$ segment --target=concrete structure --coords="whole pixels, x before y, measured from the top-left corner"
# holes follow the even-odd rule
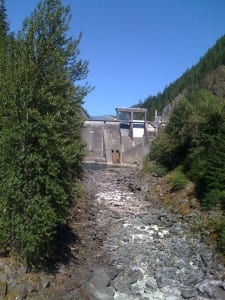
[[[146,114],[147,110],[142,108],[117,108],[117,120],[86,120],[84,124],[83,134],[83,138],[86,144],[87,155],[86,156],[85,162],[90,163],[119,164],[140,164],[149,150],[149,146],[154,138],[155,137],[156,129],[151,123],[146,121]]]

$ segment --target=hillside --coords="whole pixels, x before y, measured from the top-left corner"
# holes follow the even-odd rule
[[[225,147],[225,36],[218,40],[213,48],[209,49],[205,56],[201,58],[198,64],[188,71],[180,78],[166,89],[163,93],[154,98],[152,102],[148,99],[145,103],[145,107],[150,107],[150,115],[153,109],[158,108],[167,119],[167,124],[165,128],[157,137],[153,142],[149,156],[149,163],[157,166],[158,169],[162,168],[173,183],[175,189],[181,189],[187,184],[188,180],[194,183],[195,189],[195,193],[198,198],[202,208],[208,211],[215,212],[216,218],[209,224],[215,234],[219,246],[225,256],[225,155],[224,151]]]
[[[161,92],[154,96],[150,96],[143,101],[142,107],[147,108],[148,110],[148,119],[152,120],[155,110],[157,109],[160,115],[162,112],[164,107],[185,90],[188,92],[203,88],[211,91],[215,94],[224,97],[225,95],[225,89],[224,85],[225,79],[225,72],[224,67],[220,67],[225,65],[225,35],[219,39],[213,47],[209,49],[205,55],[201,58],[197,64],[190,69],[185,72],[182,76],[173,82]]]

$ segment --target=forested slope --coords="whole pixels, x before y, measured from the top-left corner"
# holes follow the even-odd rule
[[[157,136],[152,145],[149,158],[159,170],[163,170],[170,173],[175,188],[182,188],[189,179],[195,183],[195,191],[202,207],[207,210],[218,210],[218,217],[214,222],[213,228],[218,236],[218,241],[221,249],[225,250],[225,218],[224,214],[225,210],[225,35],[215,43],[217,44],[213,48],[208,51],[204,57],[200,59],[199,63],[171,85],[160,95],[154,98],[152,102],[149,98],[145,103],[145,106],[151,109],[150,114],[156,108],[161,109],[178,95],[185,90],[183,97],[177,103],[164,130]]]
[[[165,88],[163,92],[159,93],[155,96],[150,96],[143,102],[142,106],[148,109],[148,119],[152,120],[156,108],[160,114],[165,106],[173,100],[177,96],[185,90],[192,91],[201,88],[205,88],[207,85],[205,79],[206,76],[213,71],[218,67],[225,64],[225,35],[216,42],[215,46],[209,49],[205,55],[201,58],[197,64],[190,69],[185,72],[182,76]],[[208,87],[210,87],[211,83],[208,83]]]

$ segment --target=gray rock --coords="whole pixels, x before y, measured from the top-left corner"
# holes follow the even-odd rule
[[[148,278],[148,279],[145,284],[146,288],[150,289],[151,290],[156,290],[157,288],[157,283],[155,279],[153,278]]]
[[[130,293],[129,285],[126,283],[117,278],[116,279],[115,281],[114,279],[113,286],[115,289],[117,291],[121,293],[127,293],[125,294],[129,293],[128,294]]]
[[[130,289],[132,293],[132,295],[136,295],[137,296],[141,294],[141,288],[135,285],[130,285]]]
[[[110,288],[106,288],[103,292],[102,290],[98,290],[93,284],[89,283],[84,287],[82,289],[82,296],[86,298],[83,299],[92,300],[113,300],[114,298],[112,294],[112,289]]]
[[[203,263],[207,268],[210,263],[211,265],[212,260],[212,253],[210,251],[204,250],[201,254],[200,252],[200,256]]]
[[[49,276],[43,273],[43,274],[40,275],[40,277],[43,290],[44,289],[50,286],[51,282],[51,280]]]
[[[170,233],[177,235],[182,235],[183,233],[183,231],[181,227],[182,226],[176,225],[174,226],[173,226],[169,229]]]
[[[129,238],[128,237],[124,237],[122,240],[124,241],[122,242],[126,242],[124,243],[129,242]]]
[[[139,270],[131,270],[127,273],[126,277],[127,275],[126,281],[130,284],[136,283],[138,280],[142,280],[143,279],[143,275],[141,271]]]
[[[206,279],[195,286],[197,287],[197,288],[199,292],[203,294],[205,296],[213,298],[216,293],[221,293],[219,292],[224,291],[224,297],[225,295],[225,283],[219,280],[212,280]]]
[[[224,300],[225,298],[225,291],[224,289],[220,287],[216,287],[215,291],[214,289],[213,297],[218,300]]]
[[[22,284],[18,284],[12,288],[11,286],[11,288],[7,290],[7,297],[8,299],[12,299],[21,300],[26,299],[26,296],[27,298],[29,292],[28,291],[24,285]]]
[[[198,295],[198,291],[197,293],[196,289],[191,288],[187,288],[182,290],[181,291],[181,296],[185,299],[189,299],[197,296]]]
[[[201,281],[202,279],[202,275],[199,273],[190,273],[186,279],[185,279],[184,283],[187,285],[195,285]]]
[[[98,289],[102,289],[106,287],[109,283],[111,279],[108,273],[103,269],[97,269],[99,270],[95,270],[95,271],[91,278],[90,277],[89,283],[96,287]]]
[[[224,271],[224,265],[219,263],[210,248],[202,243],[201,236],[188,231],[193,224],[192,216],[183,217],[172,213],[164,207],[159,198],[160,186],[158,178],[151,179],[151,192],[148,187],[149,183],[136,176],[132,170],[116,169],[111,168],[98,173],[90,172],[87,186],[90,195],[87,212],[88,218],[80,228],[78,222],[74,228],[78,227],[81,240],[81,251],[77,251],[80,246],[74,244],[71,250],[78,259],[78,263],[70,263],[62,266],[57,273],[51,276],[45,273],[35,274],[36,278],[28,276],[26,266],[21,264],[17,265],[9,259],[0,260],[0,298],[8,291],[10,299],[25,297],[34,300],[111,300],[116,292],[123,294],[118,296],[124,299],[155,299],[159,300],[202,299],[215,299],[220,300],[225,299],[223,282],[215,279],[222,278]],[[127,185],[133,190],[133,194],[129,192]],[[71,218],[72,222],[80,219]],[[168,235],[164,230],[170,231]]]
[[[128,249],[126,248],[128,247],[121,247],[117,250],[117,254],[120,258],[123,257],[127,257],[129,253]]]
[[[156,277],[155,275],[157,283],[157,284],[159,288],[162,288],[166,286],[170,285],[171,281],[169,278],[163,275],[158,276]]]

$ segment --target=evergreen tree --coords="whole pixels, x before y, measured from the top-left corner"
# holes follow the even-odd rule
[[[206,188],[207,192],[204,199],[204,204],[210,207],[216,205],[214,204],[219,204],[225,210],[225,154],[224,150],[225,148],[225,126],[223,126],[219,134],[214,137],[207,159],[207,168],[206,172],[205,177]]]
[[[205,179],[206,169],[207,171],[208,153],[212,146],[216,142],[215,138],[221,130],[221,125],[224,121],[225,115],[225,106],[224,101],[206,91],[200,90],[201,91],[189,94],[187,98],[182,99],[175,108],[167,125],[163,133],[157,136],[157,138],[153,141],[150,154],[150,158],[155,160],[170,169],[172,169],[181,164],[184,166],[184,170],[191,180],[192,180],[196,183],[198,194],[202,196],[207,186]],[[212,153],[212,166],[213,164],[213,151]]]
[[[58,225],[65,223],[68,215],[68,209],[75,195],[74,182],[79,177],[83,154],[83,144],[81,138],[82,120],[81,107],[82,99],[88,91],[88,86],[81,87],[75,82],[86,77],[87,73],[87,62],[79,59],[79,46],[80,37],[76,40],[66,37],[70,18],[70,9],[62,5],[60,0],[47,0],[40,2],[30,18],[25,20],[23,28],[15,39],[11,39],[4,57],[5,64],[1,64],[0,76],[2,76],[0,91],[1,91],[1,121],[2,133],[0,137],[0,179],[1,183],[0,196],[0,208],[2,212],[0,216],[0,230],[1,244],[10,247],[29,261],[35,264],[39,259],[50,255],[52,248],[52,244]]]
[[[0,0],[0,39],[1,39],[7,35],[9,28],[8,24],[7,19],[6,9],[4,4],[4,0]]]

